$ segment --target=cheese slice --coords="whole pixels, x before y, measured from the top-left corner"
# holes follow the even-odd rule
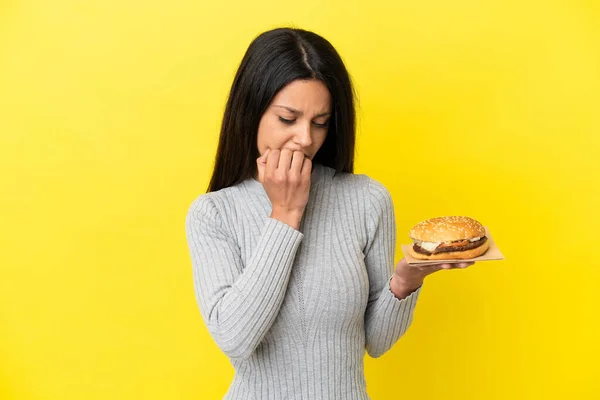
[[[442,242],[417,242],[418,245],[425,250],[431,252],[435,250],[441,243]]]
[[[443,243],[444,243],[448,244],[453,242],[424,242],[416,241],[415,243],[419,245],[420,247],[429,252],[432,252]],[[482,238],[480,237],[476,237],[471,239],[470,238],[470,242],[474,242],[479,240]]]

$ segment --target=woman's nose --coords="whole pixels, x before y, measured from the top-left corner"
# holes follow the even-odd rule
[[[309,123],[305,124],[299,125],[298,131],[296,133],[296,142],[301,146],[304,148],[308,147],[312,144],[311,129],[311,124]]]

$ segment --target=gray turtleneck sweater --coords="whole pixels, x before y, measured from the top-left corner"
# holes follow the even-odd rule
[[[224,398],[249,400],[282,399],[368,399],[363,364],[365,349],[372,358],[380,356],[390,349],[409,327],[420,288],[404,299],[397,299],[390,290],[389,282],[393,274],[395,243],[395,219],[391,196],[384,186],[365,175],[345,173],[337,174],[330,168],[315,163],[312,173],[309,199],[299,231],[270,217],[271,203],[261,183],[252,179],[222,190],[201,195],[192,202],[186,218],[186,234],[191,257],[196,298],[204,321],[217,345],[229,358],[235,370],[235,376]]]

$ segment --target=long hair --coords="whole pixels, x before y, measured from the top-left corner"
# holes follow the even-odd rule
[[[332,113],[326,138],[322,146],[314,157],[313,162],[333,168],[338,172],[353,172],[356,131],[356,121],[354,101],[355,95],[351,80],[340,56],[331,44],[324,38],[312,32],[293,28],[279,28],[262,33],[256,37],[247,49],[235,76],[229,95],[222,122],[217,152],[215,159],[213,174],[208,189],[208,193],[232,186],[257,174],[256,159],[260,156],[257,146],[258,127],[262,116],[277,93],[288,84],[297,79],[316,79],[322,81],[330,92],[332,103]]]

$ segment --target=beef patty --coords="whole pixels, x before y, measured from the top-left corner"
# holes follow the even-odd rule
[[[487,237],[483,236],[482,238],[474,242],[470,242],[469,244],[463,246],[451,247],[443,247],[435,249],[432,253],[422,248],[418,244],[414,244],[413,247],[414,251],[421,254],[428,255],[437,254],[446,252],[450,252],[463,251],[472,249],[476,248],[480,246],[487,241]]]

